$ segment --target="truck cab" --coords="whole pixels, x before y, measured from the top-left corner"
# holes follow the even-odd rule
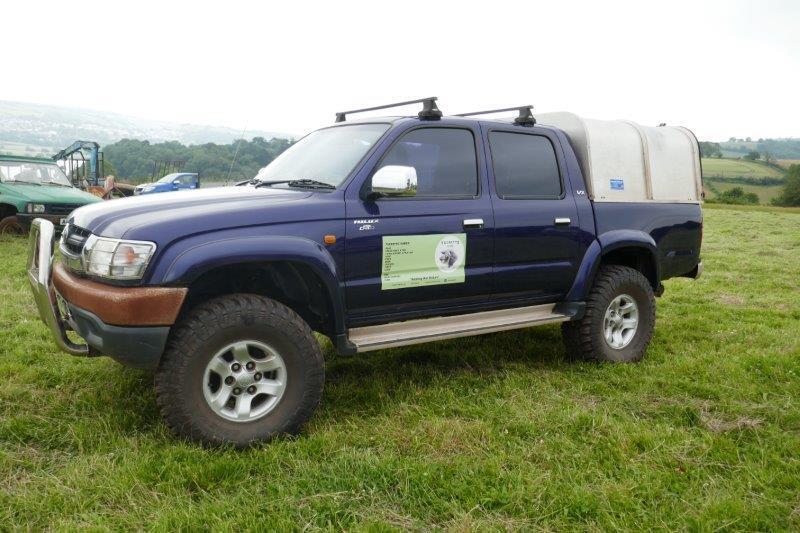
[[[60,230],[71,212],[84,205],[101,201],[98,197],[75,188],[59,166],[50,159],[0,155],[0,234],[20,235],[27,233],[34,218],[47,219]]]
[[[425,99],[419,115],[348,120],[349,111],[337,114],[337,122],[302,138],[246,183],[234,187],[121,200],[112,209],[92,205],[73,213],[59,245],[63,260],[49,267],[53,231],[42,220],[31,237],[31,285],[41,316],[63,350],[76,355],[108,355],[127,365],[155,369],[157,397],[166,421],[176,433],[202,442],[246,445],[300,430],[321,398],[325,367],[314,331],[329,337],[341,355],[546,324],[561,324],[567,358],[634,363],[644,355],[655,326],[655,302],[668,278],[699,276],[702,217],[699,196],[699,153],[693,136],[680,129],[654,131],[637,125],[593,122],[570,115],[534,118],[529,105],[514,109],[516,118],[485,120],[478,113],[443,117],[433,99]],[[72,329],[87,343],[74,343],[65,334]]]

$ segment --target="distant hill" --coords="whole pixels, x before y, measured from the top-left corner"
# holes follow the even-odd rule
[[[154,142],[177,141],[185,145],[191,145],[209,143],[228,144],[241,136],[241,130],[225,127],[174,123],[136,118],[104,111],[6,101],[0,101],[0,153],[32,154],[52,154],[77,140],[90,140],[98,142],[103,146],[124,139],[139,139]],[[246,132],[247,138],[260,137],[265,139],[295,137],[286,133],[255,130]]]
[[[733,158],[740,157],[751,151],[756,151],[762,154],[768,153],[775,159],[800,159],[800,138],[764,139],[734,139],[732,138],[727,141],[719,143],[720,148],[723,156]]]

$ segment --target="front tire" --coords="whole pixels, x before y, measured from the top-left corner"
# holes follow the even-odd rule
[[[168,426],[177,434],[190,440],[210,445],[231,444],[238,447],[269,441],[278,435],[297,434],[312,415],[321,399],[324,380],[324,362],[319,344],[307,324],[293,311],[281,303],[258,295],[238,294],[215,298],[193,309],[174,329],[156,374],[156,389],[157,401]]]
[[[9,216],[0,220],[0,235],[9,236],[24,236],[27,234],[27,230],[25,229],[17,216]]]
[[[580,320],[569,322],[562,324],[562,333],[568,357],[579,360],[619,362],[636,362],[641,360],[652,338],[655,322],[655,297],[651,285],[641,272],[629,267],[618,265],[607,265],[601,267],[586,303],[585,313]]]

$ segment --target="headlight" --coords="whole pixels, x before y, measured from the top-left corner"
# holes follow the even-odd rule
[[[29,213],[33,213],[40,214],[45,212],[45,205],[41,204],[36,204],[28,203],[26,207],[26,211]]]
[[[156,249],[156,243],[141,241],[129,241],[90,236],[84,248],[83,257],[84,268],[87,273],[105,278],[122,280],[131,279],[140,279],[143,275],[149,261]]]

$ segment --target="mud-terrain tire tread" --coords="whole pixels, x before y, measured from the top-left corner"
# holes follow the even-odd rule
[[[324,361],[319,344],[306,322],[295,312],[281,303],[259,295],[251,294],[233,294],[215,298],[196,307],[172,330],[155,377],[155,386],[157,403],[168,427],[179,436],[210,446],[232,444],[237,447],[244,447],[260,442],[267,442],[282,434],[297,435],[312,416],[322,397],[324,381]],[[198,424],[199,420],[192,408],[184,400],[183,387],[189,384],[189,380],[184,379],[192,358],[202,351],[204,346],[215,333],[228,327],[236,327],[244,324],[255,326],[268,324],[288,334],[304,359],[303,370],[305,374],[306,386],[301,399],[289,416],[284,417],[279,426],[256,438],[243,440],[217,432],[212,432]]]
[[[598,273],[586,302],[585,313],[580,320],[562,323],[562,335],[568,359],[602,362],[636,362],[642,359],[653,335],[656,315],[655,296],[652,287],[646,277],[639,271],[630,267],[619,265],[603,265]],[[610,301],[620,293],[620,287],[636,287],[641,291],[637,303],[639,310],[639,324],[636,336],[629,345],[621,350],[614,350],[607,345],[603,336],[602,325],[605,313]]]

